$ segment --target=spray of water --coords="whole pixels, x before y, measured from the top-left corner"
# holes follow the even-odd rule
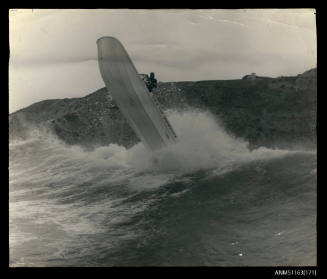
[[[74,173],[78,180],[85,181],[95,173],[105,173],[110,182],[124,180],[129,184],[134,185],[135,189],[163,185],[173,178],[202,169],[214,169],[217,174],[232,170],[239,165],[255,160],[264,160],[284,156],[294,151],[271,149],[263,147],[250,151],[246,141],[228,134],[216,117],[205,111],[193,110],[187,110],[180,112],[172,110],[167,112],[167,116],[178,137],[178,143],[154,152],[147,150],[141,142],[129,149],[115,144],[96,148],[92,151],[87,151],[79,146],[68,146],[53,136],[36,130],[31,134],[31,138],[23,142],[14,142],[10,144],[10,155],[13,159],[16,154],[21,158],[26,152],[26,158],[29,162],[29,168],[22,171],[27,173],[33,166],[28,150],[34,154],[35,164],[33,173],[46,178],[44,174],[51,173],[61,179],[70,173]],[[11,181],[18,179],[24,174],[15,172],[11,177]],[[11,165],[15,160],[9,160]]]
[[[291,151],[275,149],[270,149],[262,147],[251,151],[248,147],[249,143],[240,138],[237,138],[227,132],[217,118],[207,111],[191,110],[181,112],[173,111],[167,111],[168,118],[177,134],[179,140],[177,144],[169,146],[156,152],[150,152],[140,143],[128,150],[126,158],[129,166],[133,167],[140,170],[152,170],[160,172],[178,172],[187,173],[196,171],[202,169],[213,169],[220,170],[224,172],[236,165],[255,160],[261,160],[279,157],[289,154]]]
[[[14,142],[9,145],[13,148],[31,143],[36,139],[39,141],[47,141],[49,151],[57,149],[64,150],[64,153],[72,158],[86,159],[92,164],[104,164],[108,166],[129,167],[141,171],[149,170],[164,171],[170,171],[172,170],[185,172],[194,171],[207,168],[218,168],[230,163],[239,161],[244,162],[248,160],[269,158],[286,154],[291,151],[263,148],[264,147],[250,151],[248,147],[248,142],[240,138],[237,138],[226,132],[219,120],[208,112],[196,110],[176,111],[172,110],[167,112],[168,118],[178,136],[178,143],[167,147],[155,152],[151,152],[145,148],[143,144],[139,143],[129,149],[123,147],[116,144],[96,148],[92,151],[86,151],[82,148],[78,146],[67,146],[51,135],[35,130],[31,134],[31,138],[23,142]],[[59,154],[55,152],[54,156]]]

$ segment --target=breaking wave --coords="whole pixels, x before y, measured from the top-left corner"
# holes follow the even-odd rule
[[[278,206],[287,210],[294,200],[304,194],[310,196],[311,208],[303,211],[305,224],[309,224],[310,230],[306,229],[305,235],[313,236],[312,225],[312,203],[315,193],[313,189],[315,176],[315,151],[269,149],[264,147],[250,150],[247,142],[226,132],[222,124],[207,111],[190,110],[186,111],[168,111],[167,116],[178,137],[178,143],[153,153],[139,143],[129,149],[115,144],[99,147],[91,151],[79,146],[66,145],[55,136],[35,129],[27,140],[11,142],[9,147],[10,205],[10,232],[11,266],[84,265],[106,266],[115,265],[166,265],[175,264],[196,265],[202,264],[231,265],[256,263],[255,258],[242,258],[226,243],[240,241],[246,242],[246,237],[238,231],[245,226],[250,242],[255,233],[258,223],[249,221],[247,227],[233,214],[244,216],[254,210],[253,216],[264,217],[250,205],[261,200],[271,201],[270,207],[260,209],[270,215]],[[299,192],[291,199],[281,198],[282,205],[276,203],[275,198],[284,188],[278,187],[278,182],[293,190],[296,185]],[[180,237],[177,233],[185,233],[188,229],[193,238],[176,243]],[[288,226],[281,226],[272,222],[277,234],[283,227],[286,235],[292,236]],[[262,259],[262,263],[287,263],[287,259]],[[231,238],[218,232],[220,226],[229,226]],[[203,245],[194,247],[194,241],[207,235]],[[221,244],[221,249],[209,247],[210,240]],[[250,253],[252,247],[244,246],[240,251]],[[163,260],[170,250],[172,258]],[[265,189],[270,196],[260,192],[261,187]],[[218,239],[213,236],[215,232],[222,237]],[[202,208],[203,215],[194,209]],[[309,250],[315,252],[306,246],[303,255]],[[223,213],[231,219],[219,217]],[[197,228],[192,227],[193,222],[198,223]],[[230,224],[235,220],[235,228]],[[263,232],[268,233],[263,226]],[[262,248],[265,253],[268,248]],[[267,236],[271,241],[273,237]]]

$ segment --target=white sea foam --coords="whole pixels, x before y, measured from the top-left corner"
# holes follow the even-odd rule
[[[128,150],[126,158],[128,165],[139,170],[153,170],[161,172],[174,172],[187,173],[202,169],[209,169],[213,168],[218,170],[225,171],[235,164],[245,163],[256,160],[263,160],[281,157],[296,152],[303,152],[275,149],[271,149],[263,147],[258,148],[251,151],[248,147],[248,142],[240,138],[237,138],[227,132],[215,117],[208,112],[200,111],[185,111],[181,112],[171,111],[168,114],[168,118],[177,134],[178,138],[178,143],[167,147],[156,152],[150,152],[140,143]]]
[[[236,164],[237,165],[257,160],[264,160],[281,157],[298,151],[281,150],[262,147],[251,151],[248,147],[248,142],[227,133],[219,121],[207,111],[189,110],[181,112],[168,111],[167,116],[178,136],[178,143],[154,152],[147,150],[141,142],[129,149],[116,144],[99,147],[91,151],[87,151],[79,146],[68,146],[51,134],[45,134],[37,130],[31,133],[31,138],[25,141],[12,143],[10,149],[13,156],[23,149],[29,161],[24,168],[11,173],[11,182],[17,181],[26,175],[37,175],[34,168],[38,168],[39,179],[46,179],[47,175],[54,177],[58,180],[64,180],[66,176],[75,176],[77,183],[86,181],[93,178],[94,173],[103,174],[99,180],[109,179],[111,183],[123,180],[129,185],[134,185],[133,189],[150,189],[167,183],[175,175],[190,173],[202,169],[215,169],[217,174],[232,170]],[[28,152],[38,155],[32,161]]]

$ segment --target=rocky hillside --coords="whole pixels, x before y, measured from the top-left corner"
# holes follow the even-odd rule
[[[252,146],[274,146],[285,147],[298,143],[304,143],[308,146],[315,147],[316,137],[317,75],[315,68],[297,76],[273,78],[261,77],[254,79],[227,80],[221,81],[175,82],[159,83],[157,88],[153,91],[153,96],[161,105],[163,109],[173,108],[180,109],[187,107],[201,108],[208,110],[221,119],[227,130],[233,134],[248,140]],[[31,127],[49,129],[68,144],[78,144],[90,148],[111,143],[118,143],[128,147],[136,143],[138,139],[111,99],[105,88],[81,98],[60,99],[41,101],[9,115],[9,140],[27,137]]]

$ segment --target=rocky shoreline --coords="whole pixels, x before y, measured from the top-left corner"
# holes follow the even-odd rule
[[[199,81],[195,82],[159,82],[157,88],[151,93],[163,110],[170,109],[184,109],[188,107],[208,110],[220,119],[228,132],[245,139],[254,147],[258,146],[275,147],[287,147],[301,143],[313,148],[316,144],[317,75],[317,69],[312,69],[302,74],[291,77],[280,77],[276,78],[260,77],[253,79]],[[41,101],[9,115],[9,140],[28,137],[31,128],[46,129],[54,133],[67,144],[77,144],[89,148],[115,143],[129,147],[139,141],[135,134],[111,99],[105,88],[102,88],[93,93],[81,98],[70,98]]]

